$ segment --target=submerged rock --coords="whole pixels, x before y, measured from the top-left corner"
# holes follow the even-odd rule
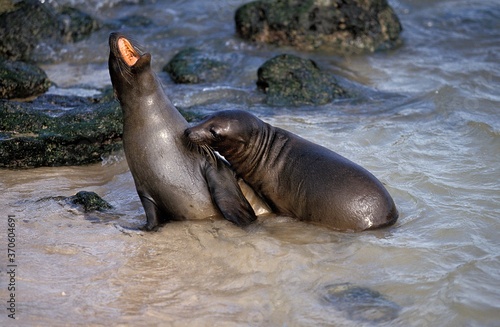
[[[113,206],[103,199],[96,193],[91,191],[80,191],[72,196],[67,197],[65,196],[51,196],[42,198],[37,200],[38,203],[42,202],[55,201],[64,206],[67,205],[71,205],[81,207],[85,213],[95,212],[96,211],[103,212],[110,209],[113,209]]]
[[[96,162],[101,160],[102,155],[121,149],[122,123],[122,114],[118,103],[107,98],[99,99],[89,99],[78,97],[72,97],[44,95],[31,102],[23,102],[0,100],[0,167],[15,168],[24,168],[44,166],[78,165]]]
[[[273,0],[263,0],[249,3],[242,6],[236,11],[235,20],[237,33],[243,38],[254,41],[279,45],[289,45],[302,49],[310,50],[319,48],[342,52],[356,52],[373,51],[392,47],[400,42],[399,35],[402,29],[398,18],[386,0],[353,0],[349,1],[339,0]]]
[[[102,199],[99,195],[94,192],[84,191],[80,191],[75,195],[67,198],[68,201],[74,204],[83,206],[84,212],[101,211],[113,208],[108,202]]]
[[[77,9],[69,7],[62,7],[60,12],[47,3],[42,3],[36,0],[27,0],[18,2],[12,1],[13,5],[5,7],[4,12],[0,12],[0,57],[8,58],[12,60],[17,60],[28,61],[32,59],[36,47],[42,42],[56,43],[77,41],[91,34],[90,33],[99,28],[99,25],[95,19]]]
[[[369,322],[374,323],[387,322],[393,320],[398,317],[401,307],[397,304],[387,299],[380,293],[371,289],[347,283],[327,285],[323,291],[322,299],[325,303],[333,305],[339,311],[346,313],[349,319],[361,322]]]
[[[194,48],[188,48],[177,53],[163,69],[163,71],[167,72],[176,83],[191,83],[191,84],[216,81],[228,73],[229,69],[229,65],[215,58],[215,56]]]
[[[319,105],[328,103],[338,98],[346,97],[347,93],[343,88],[338,85],[334,77],[330,74],[320,71],[315,62],[311,60],[304,59],[288,54],[282,54],[271,59],[264,63],[258,70],[258,74],[257,87],[267,94],[267,102],[272,105],[285,106],[294,106],[308,104]]]
[[[26,98],[29,97],[39,95],[47,91],[51,84],[45,72],[37,66],[31,64],[18,61],[2,60],[0,58],[0,99]]]

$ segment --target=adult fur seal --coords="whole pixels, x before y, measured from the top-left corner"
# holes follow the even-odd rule
[[[115,94],[123,110],[123,144],[128,164],[134,179],[135,185],[147,217],[146,231],[156,229],[158,224],[170,220],[201,219],[209,217],[221,216],[241,226],[246,225],[256,219],[253,209],[242,193],[234,173],[227,165],[212,153],[210,149],[194,146],[185,140],[184,131],[188,126],[187,122],[172,104],[165,94],[151,67],[151,57],[149,53],[141,54],[126,37],[117,33],[112,33],[109,38],[110,53],[109,60],[109,70]]]
[[[271,126],[247,112],[238,110],[220,111],[207,118],[198,125],[187,129],[185,133],[189,140],[198,145],[208,145],[225,157],[237,173],[257,192],[266,200],[274,212],[296,217],[302,220],[317,223],[340,231],[360,231],[390,225],[396,222],[398,213],[393,200],[385,188],[370,172],[327,148],[320,146],[282,129]]]

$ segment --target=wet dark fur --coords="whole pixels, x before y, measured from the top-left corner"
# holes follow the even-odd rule
[[[247,112],[238,110],[219,111],[200,123],[186,130],[185,135],[192,142],[202,146],[209,146],[220,153],[231,165],[238,175],[264,198],[274,212],[288,215],[343,231],[358,231],[383,227],[395,223],[398,217],[398,212],[392,199],[383,185],[367,170],[330,150],[301,138],[287,131],[269,125]]]
[[[160,223],[172,220],[197,219],[220,216],[241,226],[247,225],[256,219],[253,209],[242,193],[234,172],[208,147],[204,145],[194,146],[185,140],[184,131],[188,126],[187,122],[173,105],[164,92],[160,82],[151,69],[151,55],[143,52],[128,39],[117,33],[112,33],[109,39],[110,53],[108,65],[115,95],[122,107],[124,124],[123,141],[126,157],[140,198],[147,216],[146,230],[155,230]],[[129,41],[135,51],[132,55],[137,59],[130,67],[122,57],[118,44],[121,37]]]

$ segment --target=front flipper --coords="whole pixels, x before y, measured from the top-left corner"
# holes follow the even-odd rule
[[[153,200],[148,197],[144,195],[139,194],[139,196],[146,214],[147,222],[144,226],[140,228],[141,230],[150,231],[157,231],[159,226],[160,212]]]
[[[256,220],[256,216],[251,206],[243,194],[239,186],[234,172],[224,163],[220,159],[216,164],[206,161],[205,172],[205,176],[212,199],[226,220],[230,221],[241,227],[246,226]]]

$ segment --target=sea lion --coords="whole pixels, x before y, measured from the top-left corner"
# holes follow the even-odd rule
[[[239,110],[229,110],[215,113],[197,125],[187,129],[184,134],[191,142],[200,146],[207,145],[220,153],[230,163],[232,168],[268,203],[273,212],[298,218],[305,221],[321,224],[340,231],[360,231],[394,224],[399,216],[393,200],[383,185],[367,170],[325,147],[315,144],[285,130],[269,125],[248,112]]]
[[[247,225],[256,219],[253,209],[242,193],[234,173],[224,162],[207,148],[192,145],[184,138],[184,130],[189,126],[187,122],[174,106],[164,92],[162,87],[151,67],[151,55],[147,53],[142,54],[127,38],[117,33],[112,33],[109,38],[110,53],[109,58],[109,71],[115,94],[123,110],[123,144],[127,161],[135,183],[136,188],[147,217],[147,223],[144,230],[154,230],[161,223],[171,220],[200,219],[220,216],[241,226]]]

